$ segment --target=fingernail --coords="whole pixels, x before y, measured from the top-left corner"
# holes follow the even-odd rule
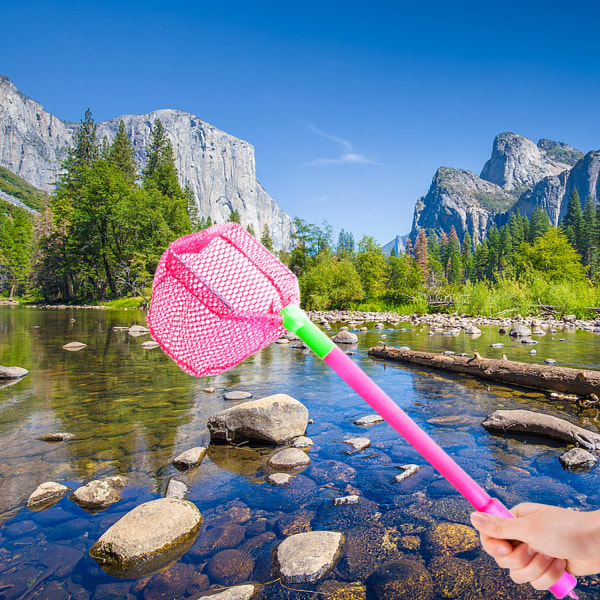
[[[488,522],[489,520],[487,515],[483,513],[476,512],[471,514],[471,520],[472,524],[476,527],[481,527],[485,526]]]

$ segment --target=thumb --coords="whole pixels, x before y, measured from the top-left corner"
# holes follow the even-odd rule
[[[526,541],[527,528],[523,519],[517,518],[507,518],[499,517],[479,512],[471,513],[471,521],[474,527],[481,533],[493,538],[511,540]]]

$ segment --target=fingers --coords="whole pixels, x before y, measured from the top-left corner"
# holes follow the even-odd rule
[[[533,556],[528,564],[524,568],[510,570],[510,576],[514,582],[519,584],[530,583],[536,590],[543,590],[547,589],[556,583],[560,578],[565,569],[567,563],[562,559],[557,559],[538,553]]]
[[[490,515],[483,513],[477,512],[471,514],[471,521],[473,525],[480,533],[496,539],[526,541],[529,539],[529,526],[527,519],[523,519],[518,517],[512,518],[506,518]]]

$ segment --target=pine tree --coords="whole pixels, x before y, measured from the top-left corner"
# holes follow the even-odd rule
[[[120,121],[117,133],[110,149],[107,161],[118,168],[123,174],[125,178],[133,184],[137,176],[137,168],[135,163],[133,146],[129,136],[126,131],[124,122]]]
[[[151,141],[146,158],[146,167],[144,173],[144,187],[151,189],[157,189],[164,195],[171,198],[184,198],[183,192],[178,182],[178,177],[172,145],[160,120],[161,119],[157,119],[154,124]]]
[[[463,265],[460,250],[460,244],[457,233],[453,225],[450,232],[448,247],[448,259],[446,272],[446,276],[450,284],[451,283],[458,283],[462,281],[463,277]]]
[[[263,227],[262,233],[260,241],[263,246],[272,252],[273,250],[273,242],[269,228],[266,223]]]
[[[583,220],[580,197],[575,187],[570,195],[567,207],[567,211],[563,219],[562,224],[566,235],[569,242],[582,257],[584,252],[583,245]]]
[[[484,239],[482,243],[478,245],[476,249],[475,248],[474,258],[476,277],[480,280],[492,280],[492,273],[493,269],[490,263],[490,256],[488,240]]]
[[[527,241],[531,244],[535,243],[536,239],[546,234],[550,227],[550,220],[548,214],[539,205],[534,208],[530,222],[529,230],[529,234],[527,237]]]
[[[465,281],[475,282],[475,269],[471,238],[469,232],[465,231],[462,244],[461,253],[464,270],[464,275]]]
[[[595,256],[597,252],[596,241],[597,222],[596,217],[596,207],[593,199],[590,194],[586,200],[583,213],[582,222],[582,247],[583,253],[582,255],[583,265],[590,266],[596,263]]]
[[[336,253],[339,259],[353,260],[354,256],[355,248],[355,241],[353,233],[346,231],[342,228],[338,236],[338,242],[337,246]]]
[[[423,276],[423,280],[427,282],[428,276],[428,242],[426,233],[424,229],[420,229],[414,248],[414,258]]]
[[[238,210],[236,209],[232,209],[228,217],[227,222],[236,223],[241,224],[241,218]]]
[[[85,113],[83,118],[77,128],[73,137],[73,146],[69,149],[66,160],[63,164],[64,173],[60,180],[60,187],[66,188],[70,193],[83,182],[85,175],[85,170],[90,168],[94,163],[100,159],[100,149],[97,137],[97,125],[94,120],[90,109],[88,108]]]

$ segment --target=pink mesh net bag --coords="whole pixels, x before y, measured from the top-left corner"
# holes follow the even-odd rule
[[[198,377],[217,374],[225,371],[271,343],[285,332],[280,311],[290,304],[299,304],[299,292],[297,278],[286,267],[240,225],[233,223],[216,225],[203,231],[183,237],[172,243],[161,258],[154,279],[151,304],[147,317],[148,326],[153,337],[183,370]]]

